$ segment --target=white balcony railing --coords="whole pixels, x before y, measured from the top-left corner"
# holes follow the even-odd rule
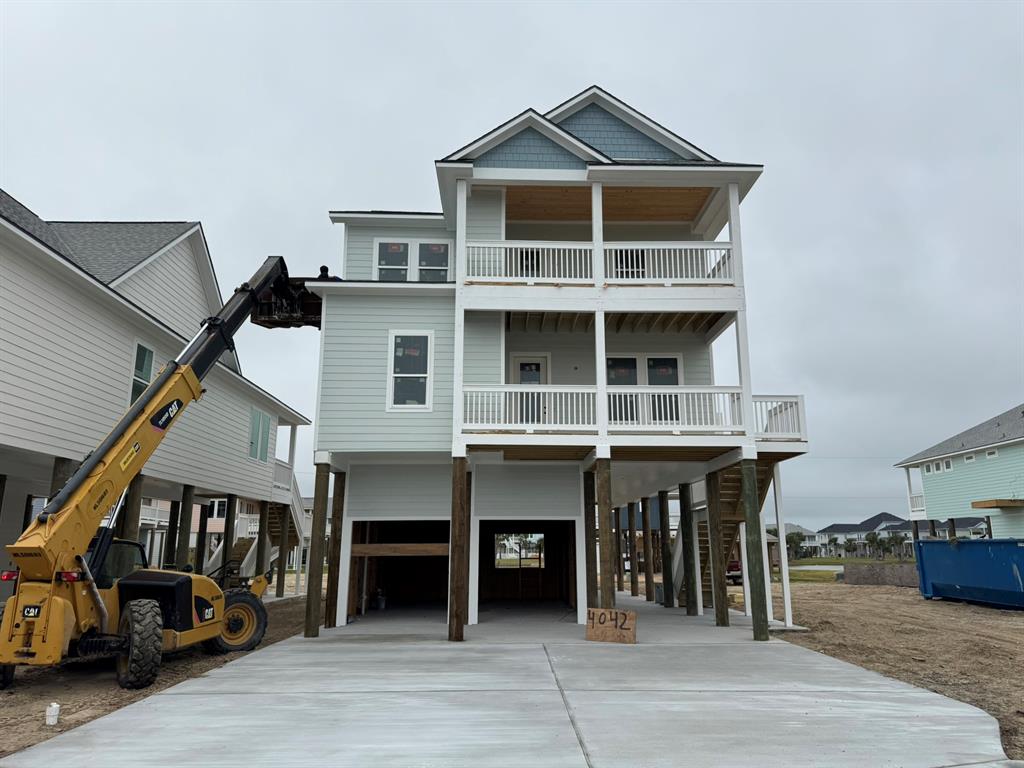
[[[753,432],[758,438],[793,440],[806,440],[806,420],[803,396],[754,396],[753,401],[755,422]]]
[[[590,242],[493,241],[489,242],[471,242],[467,244],[467,261],[466,280],[477,282],[534,284],[536,283],[581,284],[593,284],[593,248]]]
[[[731,244],[720,242],[617,242],[606,244],[604,248],[606,281],[610,284],[733,284],[735,280],[733,269]]]
[[[924,494],[910,494],[910,507],[912,513],[919,513],[923,516],[926,511],[925,500]]]
[[[465,429],[481,431],[565,431],[584,432],[596,430],[596,387],[568,386],[491,385],[489,386],[464,386],[464,409],[463,420]]]
[[[743,431],[741,388],[737,387],[688,387],[621,386],[608,388],[609,410],[609,431],[621,432],[666,431],[696,433],[734,433]]]

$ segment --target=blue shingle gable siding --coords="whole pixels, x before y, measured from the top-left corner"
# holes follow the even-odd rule
[[[474,160],[474,166],[481,167],[555,169],[582,169],[586,167],[585,162],[570,152],[549,139],[533,128],[525,129],[484,153]]]
[[[697,159],[693,156],[685,157],[674,152],[611,114],[596,104],[590,104],[569,116],[559,123],[560,127],[590,145],[616,160],[652,160],[670,163],[685,160]]]

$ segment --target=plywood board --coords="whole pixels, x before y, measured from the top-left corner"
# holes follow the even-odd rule
[[[636,644],[636,612],[617,609],[587,608],[586,639],[591,641]]]

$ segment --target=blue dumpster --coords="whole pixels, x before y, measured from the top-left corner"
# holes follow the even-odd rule
[[[936,597],[981,603],[1007,608],[1024,608],[1024,540],[1008,539],[977,539],[973,540],[920,540],[915,545],[920,592],[926,598]]]

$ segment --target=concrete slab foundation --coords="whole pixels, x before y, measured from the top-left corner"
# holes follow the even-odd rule
[[[695,766],[903,766],[1022,765],[1005,760],[995,719],[978,709],[779,640],[755,643],[741,615],[732,628],[714,628],[714,616],[697,617],[619,594],[620,604],[638,612],[638,646],[585,643],[582,628],[562,611],[536,612],[516,620],[507,614],[466,628],[466,643],[447,644],[445,624],[433,612],[420,615],[395,612],[324,632],[316,639],[293,638],[254,653],[1,761],[1,767],[94,763],[113,768],[132,766],[359,766],[483,767],[516,765],[593,768]]]

